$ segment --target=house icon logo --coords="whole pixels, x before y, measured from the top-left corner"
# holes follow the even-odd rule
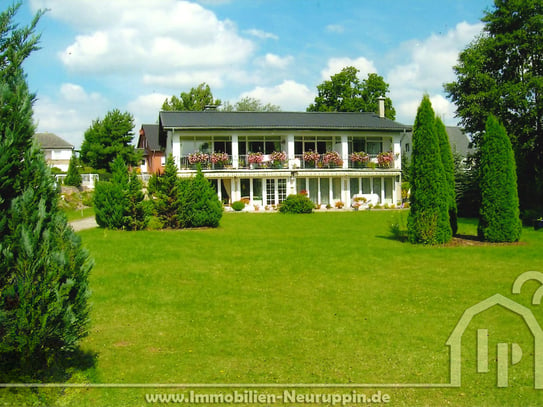
[[[500,294],[496,294],[472,306],[466,310],[453,330],[446,343],[450,348],[450,374],[451,386],[461,387],[462,349],[462,338],[469,325],[476,316],[494,307],[500,307],[520,317],[533,337],[534,389],[543,389],[543,331],[532,311],[528,308]],[[496,370],[497,374],[496,383],[498,387],[508,387],[508,375],[509,367],[518,363],[523,359],[523,353],[529,354],[532,349],[522,349],[518,343],[497,343],[496,358]],[[478,328],[476,338],[477,356],[476,369],[477,373],[489,373],[489,350],[488,345],[489,331],[485,328]],[[541,282],[542,286],[537,289],[532,298],[532,305],[539,305],[543,295],[543,272],[529,271],[518,276],[513,285],[512,294],[519,294],[524,283],[529,280],[536,280]]]

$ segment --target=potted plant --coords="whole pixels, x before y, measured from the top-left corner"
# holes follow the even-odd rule
[[[353,201],[352,207],[353,207],[355,211],[359,210],[359,208],[367,202],[367,199],[364,197],[358,196],[354,198]]]
[[[343,161],[339,153],[335,151],[330,151],[332,152],[326,152],[323,157],[323,164],[329,167],[340,167],[343,165]]]
[[[366,166],[370,159],[370,155],[366,153],[362,151],[363,152],[353,152],[350,156],[349,158],[355,168],[356,167],[361,168]]]
[[[198,164],[202,164],[203,167],[207,164],[209,159],[209,155],[205,153],[197,151],[193,153],[189,154],[188,159],[190,166],[194,166]]]
[[[251,168],[253,168],[257,167],[261,165],[263,161],[263,154],[260,152],[255,152],[253,153],[249,153],[248,156],[248,161]]]
[[[212,164],[213,164],[215,168],[220,168],[227,164],[229,160],[229,156],[227,153],[217,152],[213,152],[210,157],[210,160]]]
[[[277,152],[275,151],[271,153],[270,158],[272,165],[277,168],[281,168],[287,160],[287,155],[285,151]]]
[[[389,151],[390,152],[382,152],[378,154],[377,159],[378,166],[381,168],[391,168],[394,162],[394,156],[393,152]]]
[[[314,152],[311,150],[308,151],[303,153],[303,158],[304,162],[311,163],[315,166],[316,166],[320,159],[320,155],[318,152]]]

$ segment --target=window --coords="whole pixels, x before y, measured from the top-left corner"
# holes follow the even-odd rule
[[[279,204],[284,201],[286,197],[287,187],[286,179],[266,179],[266,205],[272,205]]]
[[[405,152],[410,152],[410,145],[411,144],[407,143],[405,145]]]

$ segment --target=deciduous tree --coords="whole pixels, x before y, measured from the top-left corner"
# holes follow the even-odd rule
[[[162,111],[201,111],[205,110],[206,106],[218,106],[222,103],[219,99],[215,99],[208,84],[202,83],[197,87],[192,89],[188,92],[182,92],[178,98],[174,94],[170,99],[166,99],[162,106]]]
[[[525,208],[543,206],[543,57],[543,3],[539,0],[495,0],[493,9],[486,12],[482,20],[485,24],[483,33],[459,54],[459,64],[454,67],[456,81],[446,84],[445,89],[451,99],[457,106],[457,113],[464,128],[474,135],[474,142],[478,145],[485,129],[486,119],[490,114],[494,114],[505,127],[512,144],[518,166],[519,193],[521,205]]]
[[[327,80],[317,86],[318,94],[314,102],[307,109],[308,112],[373,112],[378,113],[378,97],[385,97],[389,90],[389,85],[384,81],[382,77],[374,73],[368,74],[367,78],[361,81],[358,77],[359,70],[352,66],[343,68],[341,72],[332,76],[330,80]],[[385,116],[390,119],[395,120],[395,111],[390,98],[386,97],[385,102]]]

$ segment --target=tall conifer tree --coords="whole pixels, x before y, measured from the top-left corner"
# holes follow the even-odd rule
[[[448,197],[438,137],[436,133],[435,116],[429,97],[425,95],[418,109],[413,131],[413,148],[411,170],[411,181],[410,212],[408,218],[408,238],[413,243],[423,243],[432,244],[445,243],[451,240],[452,234],[448,211]]]
[[[87,334],[89,310],[87,299],[89,294],[87,278],[92,265],[89,255],[82,247],[81,242],[58,207],[58,194],[51,174],[42,154],[32,142],[34,131],[32,116],[33,95],[29,92],[22,66],[23,61],[35,49],[40,38],[33,33],[42,13],[38,13],[29,26],[20,28],[12,21],[21,2],[0,14],[0,254],[0,374],[13,370],[35,375],[42,369],[55,362],[66,352],[76,348],[79,340]]]
[[[487,120],[485,132],[480,142],[480,176],[481,204],[478,231],[479,236],[488,241],[497,242],[513,242],[519,240],[522,228],[519,216],[519,201],[517,189],[517,180],[515,160],[510,140],[505,129],[495,116],[490,115]]]
[[[442,162],[444,170],[445,182],[445,188],[447,189],[448,203],[448,209],[451,227],[454,236],[457,232],[457,213],[456,194],[454,162],[451,148],[446,128],[442,121],[439,117],[436,117],[436,132],[438,137]]]

